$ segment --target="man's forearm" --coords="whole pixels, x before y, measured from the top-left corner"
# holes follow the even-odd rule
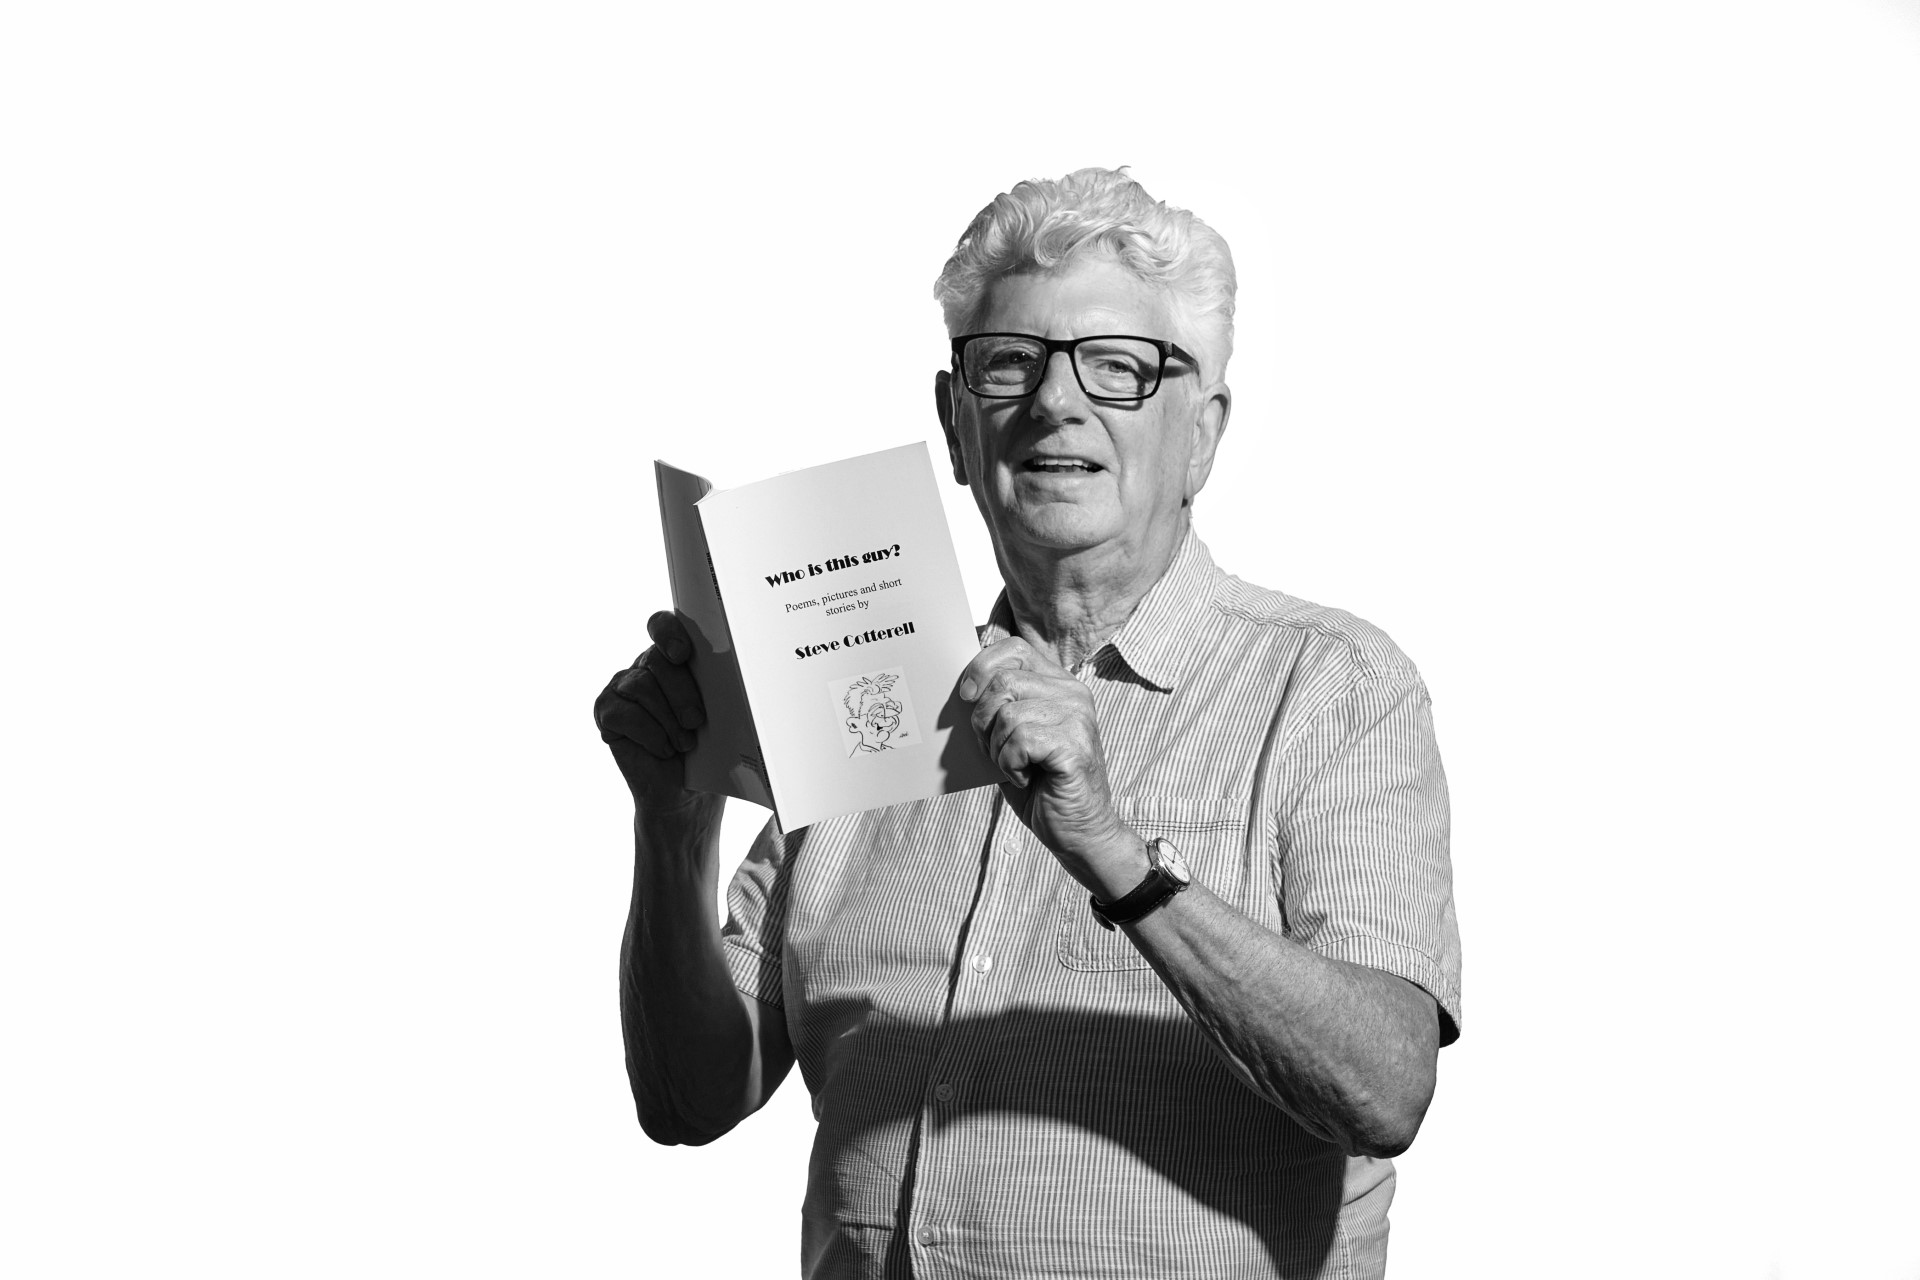
[[[1439,1031],[1436,1007],[1427,993],[1395,976],[1318,955],[1270,931],[1197,883],[1125,929],[1179,1001],[1241,1079],[1312,1132],[1352,1154],[1395,1156],[1411,1143],[1433,1094]]]
[[[703,1143],[727,1131],[757,1104],[758,1064],[754,1025],[730,979],[722,953],[715,908],[721,797],[700,795],[681,809],[641,811],[635,819],[636,857],[632,902],[621,950],[620,992],[627,1065],[641,1125],[651,1138],[664,1143]]]

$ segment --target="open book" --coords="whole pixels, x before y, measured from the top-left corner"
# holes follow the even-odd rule
[[[922,443],[846,459],[718,493],[702,478],[656,460],[656,479],[674,602],[693,640],[692,668],[708,711],[686,763],[688,787],[739,797],[773,809],[786,831],[842,814],[993,783],[1000,777],[981,752],[955,685],[979,647],[926,446]]]

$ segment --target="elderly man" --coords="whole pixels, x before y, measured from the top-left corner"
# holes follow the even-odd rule
[[[655,645],[602,692],[595,717],[636,799],[636,881],[621,970],[628,1066],[643,1128],[659,1142],[711,1141],[759,1107],[798,1060],[819,1122],[803,1215],[803,1269],[808,1276],[1374,1277],[1383,1274],[1394,1156],[1412,1142],[1434,1090],[1437,1048],[1459,1034],[1459,948],[1451,901],[1445,785],[1421,677],[1383,634],[1351,616],[1249,585],[1216,569],[1189,522],[1228,420],[1233,270],[1225,242],[1191,214],[1155,202],[1122,172],[1088,170],[1000,195],[971,223],[937,284],[954,351],[934,390],[956,480],[973,490],[1006,585],[958,687],[1003,784],[784,831],[769,824],[732,882],[724,931],[711,917],[721,799],[683,789],[680,757],[703,721],[684,634],[669,613],[649,623]]]

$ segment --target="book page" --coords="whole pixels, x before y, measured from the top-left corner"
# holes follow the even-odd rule
[[[959,675],[979,647],[926,445],[920,443],[808,469],[704,497],[698,504],[779,817],[789,831],[832,816],[996,782],[999,778],[980,750],[956,690]]]
[[[706,479],[655,460],[656,482],[673,600],[693,643],[691,667],[705,706],[707,723],[695,731],[695,746],[686,757],[686,785],[691,789],[734,796],[772,809],[772,796],[766,785],[753,722],[712,568],[707,542],[694,505],[713,488]]]

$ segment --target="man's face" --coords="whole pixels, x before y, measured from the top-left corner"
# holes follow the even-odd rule
[[[958,478],[969,485],[1003,555],[1039,549],[1071,553],[1106,546],[1128,551],[1163,546],[1182,530],[1181,510],[1204,483],[1228,406],[1224,387],[1204,388],[1192,366],[1170,360],[1159,392],[1144,401],[1105,404],[1086,397],[1065,354],[1056,353],[1038,390],[1020,399],[986,399],[973,395],[955,380],[942,414]],[[990,286],[976,332],[1021,332],[1059,340],[1105,333],[1173,340],[1172,317],[1163,295],[1105,254],[1089,254],[1053,273],[1009,276]]]
[[[890,700],[870,701],[863,709],[861,715],[848,721],[849,728],[860,737],[863,745],[872,746],[882,746],[897,728],[900,720],[898,705]]]

